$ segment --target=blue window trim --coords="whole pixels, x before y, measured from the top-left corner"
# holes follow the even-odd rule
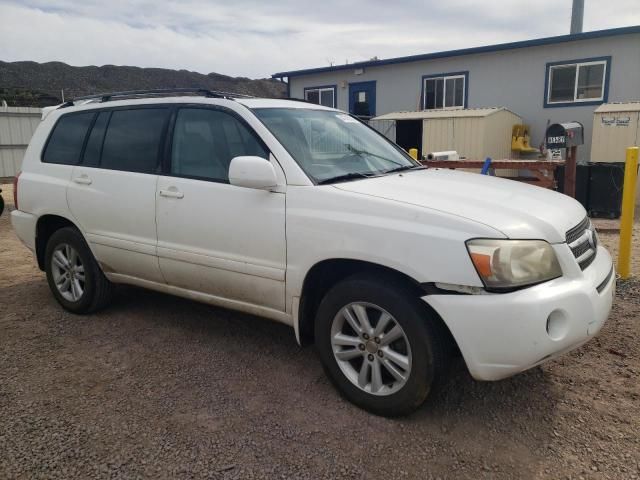
[[[602,56],[600,57],[594,57],[570,60],[550,62],[546,63],[544,97],[544,108],[570,107],[589,106],[599,105],[608,101],[608,95],[612,56]],[[605,61],[605,73],[603,95],[602,100],[586,101],[556,102],[552,103],[548,103],[550,82],[549,84],[551,67],[561,65],[568,65],[591,62],[597,62],[600,61]]]
[[[422,75],[421,80],[420,110],[425,110],[425,80],[431,78],[445,77],[460,76],[464,76],[464,95],[463,104],[462,108],[468,108],[468,93],[469,75],[469,71],[460,71],[458,72],[450,72],[434,74]],[[450,109],[452,107],[444,107]]]
[[[364,87],[373,87],[373,112],[371,115],[373,118],[376,114],[377,92],[377,81],[373,80],[371,81],[364,81],[349,83],[349,103],[348,108],[349,113],[352,113],[353,107],[353,99],[351,95],[351,88]]]
[[[306,94],[308,90],[324,89],[328,89],[329,88],[333,89],[334,97],[334,103],[333,108],[337,108],[338,101],[337,96],[337,86],[338,85],[335,84],[331,85],[325,85],[319,86],[305,87],[303,90],[303,96],[305,101],[307,97]]]

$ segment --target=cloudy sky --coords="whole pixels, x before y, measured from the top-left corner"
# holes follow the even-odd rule
[[[189,0],[178,2],[155,0],[26,0],[22,1],[0,0],[0,60],[62,61],[74,65],[100,65],[109,64],[182,69],[256,78],[268,77],[274,72],[364,60],[374,57],[384,58],[468,47],[568,33],[572,0],[442,0],[438,1],[400,0],[225,0]],[[584,31],[640,24],[640,0],[586,0]]]

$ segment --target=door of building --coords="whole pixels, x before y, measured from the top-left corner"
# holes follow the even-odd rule
[[[365,82],[349,83],[349,113],[365,119],[373,118],[376,114],[376,81],[369,81]]]

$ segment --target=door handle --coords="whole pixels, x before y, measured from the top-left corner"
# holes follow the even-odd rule
[[[89,185],[93,182],[92,181],[87,175],[80,175],[80,176],[73,178],[73,181],[78,184]]]
[[[160,190],[159,193],[160,196],[171,198],[181,199],[185,196],[184,195],[183,193],[174,188],[171,188],[167,190]]]

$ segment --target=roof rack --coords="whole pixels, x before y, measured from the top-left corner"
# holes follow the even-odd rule
[[[119,99],[129,98],[162,97],[189,94],[211,98],[223,98],[227,99],[242,98],[253,98],[249,95],[230,92],[205,89],[203,88],[172,88],[170,89],[161,89],[139,90],[106,93],[77,97],[70,100],[62,104],[59,108],[64,108],[73,106],[80,101],[95,101],[101,103]]]

